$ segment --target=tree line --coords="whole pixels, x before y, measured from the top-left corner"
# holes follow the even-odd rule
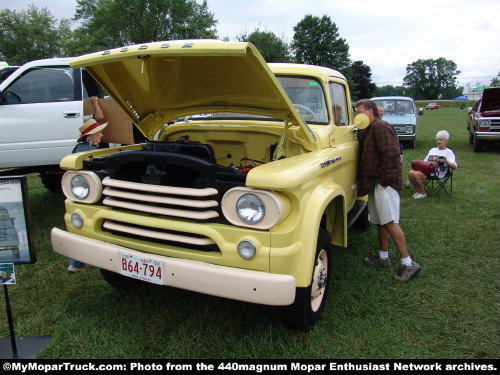
[[[16,66],[32,60],[62,56],[72,56],[129,45],[154,41],[184,39],[218,39],[217,26],[218,21],[208,8],[207,1],[187,0],[78,0],[74,19],[57,20],[47,8],[38,8],[32,5],[23,11],[0,10],[0,60],[5,60]],[[421,99],[451,98],[461,94],[461,89],[456,86],[456,77],[460,73],[454,61],[443,59],[423,59],[407,64],[403,86],[387,86],[377,87],[372,80],[371,68],[362,61],[352,61],[349,52],[349,45],[345,39],[340,37],[337,25],[326,14],[322,17],[307,15],[293,27],[294,35],[290,44],[273,32],[259,29],[236,36],[237,41],[249,41],[257,47],[267,62],[293,62],[325,66],[339,71],[344,74],[349,82],[353,100],[385,95],[403,95]],[[71,29],[72,22],[77,22],[77,28]]]

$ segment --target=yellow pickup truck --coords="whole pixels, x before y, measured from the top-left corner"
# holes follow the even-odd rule
[[[358,159],[357,129],[365,126],[363,114],[354,125],[350,94],[345,77],[336,71],[322,67],[294,64],[267,64],[254,46],[248,43],[196,40],[159,42],[114,49],[81,56],[69,62],[73,68],[84,67],[111,94],[149,141],[145,143],[68,155],[59,165],[66,171],[62,183],[65,196],[67,232],[54,227],[51,236],[53,250],[63,255],[98,267],[106,280],[114,287],[125,289],[139,282],[149,282],[252,303],[280,306],[286,325],[301,329],[311,329],[320,317],[327,300],[331,270],[332,245],[347,246],[347,229],[353,223],[368,227],[366,201],[356,195],[356,167]]]

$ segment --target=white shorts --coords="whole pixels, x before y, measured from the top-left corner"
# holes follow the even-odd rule
[[[369,220],[372,224],[383,225],[392,222],[399,223],[400,215],[400,197],[398,192],[393,188],[389,186],[385,189],[379,184],[377,184],[373,192],[369,194],[368,199]]]

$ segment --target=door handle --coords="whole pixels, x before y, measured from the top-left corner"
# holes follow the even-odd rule
[[[68,112],[64,112],[63,114],[65,118],[76,118],[80,117],[80,113],[78,112],[66,111]]]

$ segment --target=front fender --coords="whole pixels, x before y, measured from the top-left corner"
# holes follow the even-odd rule
[[[333,234],[333,243],[346,246],[347,238],[347,210],[344,190],[339,184],[331,183],[317,186],[308,197],[301,200],[299,218],[294,231],[282,233],[271,232],[270,270],[274,273],[290,274],[294,276],[298,287],[307,287],[311,281],[316,251],[318,234],[324,212],[331,203],[335,204],[334,209],[341,211],[336,213]]]

